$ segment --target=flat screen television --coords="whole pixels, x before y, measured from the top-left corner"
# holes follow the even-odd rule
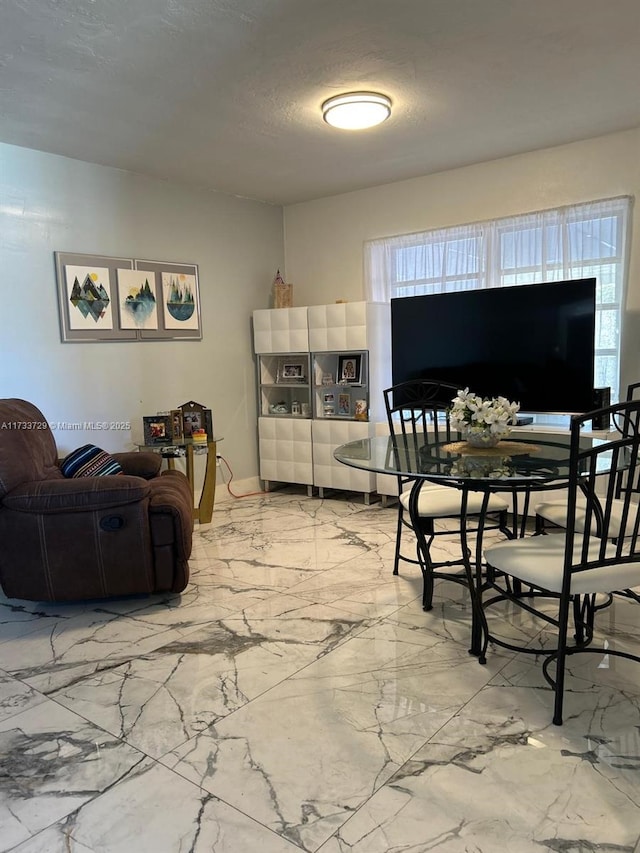
[[[394,385],[413,379],[440,379],[470,390],[484,397],[501,395],[520,403],[520,411],[530,413],[584,413],[593,409],[596,279],[584,279],[391,299],[392,353],[392,379]],[[394,404],[403,403],[396,395]]]

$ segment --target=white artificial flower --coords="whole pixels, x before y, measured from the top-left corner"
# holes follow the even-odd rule
[[[471,395],[468,387],[464,388],[466,389],[459,390],[457,395],[452,402],[457,403],[465,403],[470,396],[472,397],[476,396],[472,394]]]
[[[486,398],[479,397],[467,387],[458,391],[457,395],[452,401],[450,412],[450,421],[453,428],[462,432],[480,433],[487,430],[496,435],[508,435],[510,431],[510,425],[517,423],[516,414],[520,408],[520,404],[516,402],[510,402],[506,397]]]

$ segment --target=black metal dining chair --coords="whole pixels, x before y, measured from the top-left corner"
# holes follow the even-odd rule
[[[640,502],[638,498],[640,471],[640,400],[629,400],[606,409],[618,434],[609,440],[584,442],[582,432],[585,424],[590,422],[593,412],[572,417],[570,456],[565,528],[549,535],[537,535],[498,543],[486,549],[484,555],[489,570],[482,600],[478,599],[484,640],[480,660],[484,661],[488,644],[493,643],[515,651],[543,656],[543,676],[555,692],[553,724],[562,725],[565,676],[568,657],[580,651],[618,656],[640,662],[640,654],[628,650],[614,637],[608,637],[604,646],[594,645],[594,618],[599,596],[623,596],[640,604],[637,588],[640,584]],[[555,640],[550,647],[521,647],[492,635],[486,615],[490,608],[505,600],[512,602],[555,629]],[[512,579],[518,580],[526,592],[516,592]],[[619,490],[620,474],[624,473],[625,488]],[[573,636],[568,637],[571,612]]]
[[[416,478],[409,475],[398,475],[398,512],[393,574],[398,575],[400,561],[421,566],[423,577],[423,610],[432,609],[434,579],[443,578],[466,586],[468,582],[464,569],[469,556],[461,552],[460,557],[444,560],[435,560],[430,552],[434,537],[441,535],[454,536],[461,533],[463,495],[458,489],[421,480],[417,508],[421,537],[417,537],[409,512],[410,493]],[[404,444],[412,446],[417,454],[425,441],[424,436],[430,432],[433,441],[460,441],[460,434],[451,430],[448,412],[458,391],[457,386],[435,380],[415,380],[396,385],[383,391],[390,435]],[[502,498],[491,494],[482,529],[501,529],[507,536],[507,518],[509,506]],[[466,499],[466,533],[472,535],[478,531],[478,522],[483,502],[482,494],[469,492]],[[402,535],[410,530],[415,556],[409,556]],[[437,523],[453,519],[460,521],[458,527],[444,526],[439,527]],[[421,549],[420,538],[424,544]]]
[[[566,527],[567,509],[567,498],[557,498],[553,500],[547,499],[536,504],[534,508],[535,516],[535,527],[537,533],[544,533],[550,528]],[[622,496],[629,490],[633,493],[640,494],[640,489],[637,483],[630,482],[626,471],[618,472],[615,488],[616,492],[611,509],[611,520],[610,529],[613,536],[615,536],[616,522],[623,507]],[[640,400],[640,382],[630,384],[627,389],[626,401]],[[585,503],[578,495],[578,504],[579,510],[576,514],[576,524],[580,527],[584,522]]]

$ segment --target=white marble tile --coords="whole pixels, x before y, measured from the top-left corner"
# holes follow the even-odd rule
[[[640,852],[639,796],[640,665],[607,654],[574,656],[569,660],[564,727],[551,725],[552,698],[535,657],[490,647],[486,667],[468,655],[471,619],[468,590],[448,581],[436,581],[433,611],[421,611],[422,576],[418,567],[401,564],[399,577],[392,576],[396,509],[365,505],[360,495],[307,498],[304,488],[294,487],[217,505],[212,523],[195,528],[191,582],[183,593],[61,605],[0,600],[0,848],[27,853],[147,853],[190,850],[196,853],[293,853],[302,849],[324,853],[392,853],[533,853]],[[618,600],[597,616],[598,635],[613,648],[640,649],[640,606]],[[523,643],[552,643],[552,635],[508,604],[489,611],[493,632]],[[459,535],[436,537],[433,557],[443,559],[459,554]]]
[[[0,666],[3,665],[5,657],[9,652],[7,648],[1,648],[3,644],[35,631],[41,630],[44,624],[50,624],[72,618],[93,608],[85,603],[73,604],[37,602],[7,598],[4,594],[0,592]]]
[[[209,587],[213,587],[217,590],[231,587],[237,589],[241,583],[258,594],[264,596],[276,591],[288,590],[307,578],[312,577],[317,573],[317,568],[301,567],[294,564],[282,566],[269,564],[259,559],[235,559],[231,557],[223,561],[218,559],[213,566],[203,565],[202,571],[198,568],[194,577],[194,581],[201,585],[205,584]],[[200,576],[204,571],[206,575],[206,581]]]
[[[146,760],[117,785],[79,808],[63,822],[51,828],[28,844],[17,847],[17,853],[87,853],[179,853],[183,851],[193,853],[240,853],[257,850],[267,853],[299,853],[299,849],[219,800],[163,767]]]
[[[464,648],[447,646],[443,641],[418,637],[412,632],[393,625],[374,626],[337,647],[332,653],[314,663],[162,759],[164,763],[307,850],[315,850],[456,712],[488,679],[492,673],[472,660]]]
[[[46,701],[46,697],[42,694],[20,681],[9,675],[0,671],[0,721],[4,720],[43,702]]]
[[[0,774],[0,850],[8,850],[73,811],[99,793],[118,783],[139,763],[145,759],[143,754],[90,724],[79,716],[51,701],[47,701],[0,722],[0,753],[3,759]]]
[[[155,596],[150,599],[138,599],[134,604],[123,600],[107,603],[103,608],[103,612],[116,616],[121,616],[159,628],[166,627],[173,627],[185,633],[209,623],[218,618],[239,612],[273,594],[273,590],[269,588],[257,589],[250,584],[218,575],[215,570],[203,571],[198,580],[192,580],[180,595]]]
[[[634,851],[640,842],[640,698],[638,694],[638,665],[623,661],[602,667],[602,657],[580,654],[570,660],[565,701],[565,723],[561,728],[551,724],[553,698],[534,659],[519,655],[501,669],[428,743],[321,848],[321,853],[374,853],[392,850],[436,850],[448,853],[466,853],[471,850],[495,853],[599,850]],[[628,678],[626,691],[621,685],[621,667]]]
[[[238,543],[255,548],[262,547],[271,536],[279,533],[293,525],[298,531],[307,530],[311,533],[317,526],[313,518],[298,514],[294,515],[282,512],[273,512],[240,517],[231,516],[224,523],[218,521],[201,532],[200,539],[209,546],[227,546]]]
[[[230,512],[235,514],[242,513],[246,514],[250,511],[270,512],[293,514],[300,518],[305,516],[314,519],[318,524],[362,512],[381,510],[381,504],[377,503],[367,506],[364,502],[362,495],[353,493],[338,493],[320,498],[317,493],[311,498],[306,495],[306,490],[299,488],[286,488],[272,491],[266,496],[239,501],[231,505]],[[224,507],[229,506],[225,502]]]
[[[216,543],[214,555],[217,559],[223,560],[236,559],[255,562],[259,566],[280,566],[315,571],[345,562],[356,556],[365,556],[369,549],[366,543],[340,529],[335,524],[323,524],[301,528],[289,521],[282,529],[264,537],[255,537],[242,543],[237,540],[228,543],[223,539]]]
[[[436,851],[446,853],[537,853],[541,851],[632,851],[640,833],[640,811],[638,801],[601,776],[590,761],[527,744],[505,734],[488,749],[432,744],[424,747],[340,829],[336,838],[321,848],[321,853],[387,853],[392,850]]]
[[[65,820],[51,826],[24,842],[12,848],[12,853],[96,853],[95,849],[79,842],[71,836],[68,827],[69,820]]]
[[[150,755],[159,757],[187,740],[333,649],[352,633],[366,626],[363,620],[337,608],[312,604],[290,596],[279,596],[245,610],[240,618],[221,620],[118,667],[81,680],[49,695],[57,701]]]
[[[419,572],[408,576],[395,576],[391,573],[388,561],[382,559],[375,551],[371,551],[364,557],[357,557],[336,567],[314,573],[291,589],[291,593],[314,601],[337,605],[359,615],[380,618],[389,615],[409,602],[414,602],[419,609],[422,592],[422,577]]]
[[[7,660],[3,660],[4,668],[21,680],[44,693],[69,684],[90,674],[119,665],[124,661],[154,649],[194,629],[190,624],[185,632],[178,627],[158,625],[150,621],[134,618],[119,618],[111,614],[89,613],[30,634],[13,642]]]
[[[284,524],[282,517],[288,515],[296,519],[297,524],[305,524],[305,518],[317,525],[363,512],[380,510],[381,506],[378,502],[368,506],[364,503],[362,496],[345,493],[338,493],[332,497],[320,498],[317,494],[311,498],[306,495],[306,490],[297,488],[275,490],[267,494],[249,497],[241,500],[220,502],[216,504],[211,524],[199,529],[204,533],[210,533],[217,528],[223,528],[229,524],[238,524],[244,520],[252,522],[257,519],[267,523],[279,518],[279,526]]]
[[[418,752],[340,833],[335,848],[328,844],[323,853],[340,850],[369,851],[400,848],[409,838],[425,847],[458,853],[470,849],[498,851],[573,850],[633,850],[640,835],[640,701],[600,683],[588,691],[584,682],[579,693],[575,693],[569,677],[565,723],[561,728],[551,725],[552,697],[536,664],[514,660],[474,697],[426,746]],[[473,797],[465,796],[472,778]]]

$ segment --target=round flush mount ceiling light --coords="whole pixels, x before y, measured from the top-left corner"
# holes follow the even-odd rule
[[[372,127],[385,121],[391,115],[391,100],[386,95],[370,92],[353,92],[331,97],[322,104],[323,119],[329,124],[340,129],[357,130]]]

